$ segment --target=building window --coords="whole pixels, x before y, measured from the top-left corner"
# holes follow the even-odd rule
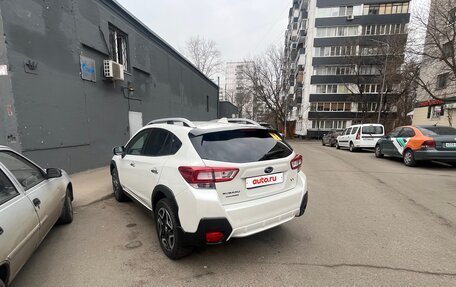
[[[356,55],[356,46],[329,46],[325,47],[316,47],[315,50],[315,56],[318,57],[342,56]]]
[[[364,9],[363,14],[366,15],[376,15],[397,14],[401,14],[408,13],[409,11],[409,2],[402,2],[398,3],[394,3],[376,4],[368,4],[364,5]]]
[[[312,128],[315,129],[322,129],[326,130],[337,129],[342,129],[346,128],[347,122],[348,121],[340,120],[313,120],[312,123]]]
[[[456,7],[454,8],[452,8],[449,13],[449,21],[450,23],[448,24],[452,24],[456,22]]]
[[[318,8],[317,13],[317,18],[324,17],[338,17],[351,16],[355,14],[361,15],[361,6],[356,6],[356,10],[354,6],[335,6],[337,7],[332,7]]]
[[[359,34],[358,29],[359,31],[358,26],[339,26],[335,27],[318,27],[317,30],[317,37],[337,37],[352,36],[356,36]]]
[[[454,50],[454,45],[453,41],[449,41],[443,45],[443,57],[446,58],[452,57]]]
[[[375,102],[369,102],[365,103],[358,103],[358,111],[361,112],[375,112],[377,109],[377,103]]]
[[[124,66],[124,70],[129,71],[128,50],[128,35],[111,24],[109,27],[110,34],[110,38],[111,56],[112,60]]]
[[[449,73],[445,73],[437,76],[437,82],[436,89],[442,89],[446,88],[447,84],[447,80],[448,80]]]
[[[313,112],[322,112],[326,111],[337,112],[350,112],[351,110],[351,103],[337,102],[321,102],[317,103],[311,103],[310,107],[310,111]]]
[[[443,106],[429,106],[428,109],[427,118],[430,119],[437,119],[444,115],[444,110]]]
[[[380,24],[378,25],[367,25],[363,27],[362,35],[382,35],[399,34],[406,33],[408,28],[408,24]]]

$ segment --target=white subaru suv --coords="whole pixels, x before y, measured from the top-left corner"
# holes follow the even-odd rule
[[[193,246],[223,243],[231,238],[248,236],[287,222],[295,217],[303,215],[307,205],[307,185],[306,176],[300,170],[302,159],[277,133],[261,126],[243,125],[222,122],[193,122],[179,117],[152,121],[135,134],[124,147],[115,147],[110,167],[115,198],[119,201],[126,201],[129,197],[154,213],[158,238],[163,251],[170,259],[177,259],[190,253]]]

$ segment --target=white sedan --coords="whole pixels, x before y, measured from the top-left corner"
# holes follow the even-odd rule
[[[63,223],[70,223],[73,219],[73,209],[72,205],[73,195],[72,185],[69,176],[62,170],[54,168],[43,169],[31,161],[7,147],[0,146],[0,287],[8,286],[56,222]]]

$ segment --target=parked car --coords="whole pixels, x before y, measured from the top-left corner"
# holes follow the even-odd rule
[[[337,143],[337,138],[340,134],[341,136],[341,131],[340,131],[333,130],[329,132],[322,137],[322,145],[324,146],[329,145],[330,147],[334,147]]]
[[[381,159],[384,155],[403,158],[404,164],[408,166],[415,166],[421,161],[429,161],[433,160],[450,163],[456,165],[456,129],[451,127],[441,126],[424,126],[405,126],[396,128],[387,135],[381,138],[376,145],[375,150],[375,156]]]
[[[70,223],[73,219],[73,210],[72,205],[73,191],[70,179],[64,171],[54,168],[43,169],[28,159],[8,147],[0,146],[0,286],[8,285],[16,276],[20,270],[56,222],[63,223]]]
[[[140,130],[125,146],[114,148],[111,165],[112,180],[115,198],[119,201],[124,201],[130,198],[155,213],[156,229],[160,245],[164,253],[171,259],[177,259],[190,253],[193,246],[223,243],[232,238],[248,236],[287,222],[295,217],[303,215],[307,205],[307,178],[300,170],[302,159],[280,136],[261,126],[247,127],[243,125],[218,122],[191,122],[185,119],[162,119],[153,121]]]
[[[384,129],[383,125],[379,124],[360,124],[351,126],[343,131],[341,135],[337,137],[336,149],[340,149],[340,147],[348,147],[351,152],[355,151],[362,148],[369,148],[374,149],[378,140],[384,136]]]

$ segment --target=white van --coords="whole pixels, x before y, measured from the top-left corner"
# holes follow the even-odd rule
[[[384,126],[380,124],[360,124],[351,126],[343,131],[341,135],[337,137],[337,141],[336,148],[340,150],[340,147],[348,147],[350,150],[352,152],[362,148],[370,148],[374,149],[377,142],[380,138],[384,136],[385,132],[384,130]]]

